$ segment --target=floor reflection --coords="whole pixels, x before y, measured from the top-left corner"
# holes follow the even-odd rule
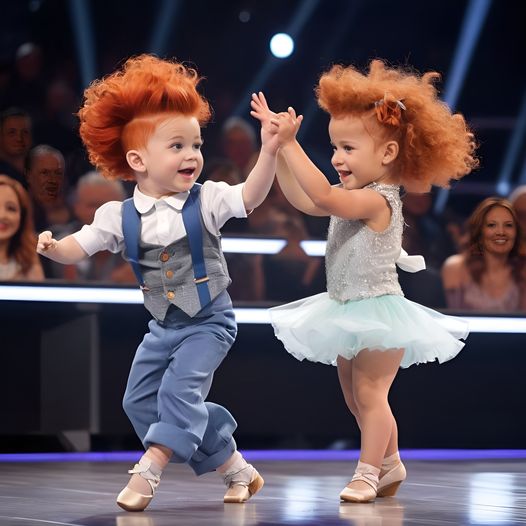
[[[512,524],[512,516],[513,508],[517,506],[514,495],[515,483],[515,478],[513,473],[475,473],[470,477],[469,510],[470,523],[475,525],[480,524]]]
[[[354,526],[402,526],[404,523],[404,507],[397,499],[391,498],[379,499],[372,503],[361,504],[351,503],[341,503],[339,507],[339,517],[346,520]]]

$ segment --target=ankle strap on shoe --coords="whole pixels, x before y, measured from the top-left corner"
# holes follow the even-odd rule
[[[376,491],[378,486],[379,480],[378,474],[379,470],[378,469],[363,463],[360,463],[355,472],[352,478],[351,482],[358,481],[362,481],[366,483],[372,487]]]
[[[143,478],[147,480],[152,488],[152,489],[156,489],[160,482],[160,474],[155,473],[152,469],[152,461],[142,458],[141,458],[139,462],[135,464],[134,468],[128,471],[129,474],[139,474]]]
[[[239,470],[224,473],[224,482],[227,487],[234,485],[240,485],[248,487],[252,479],[254,469],[251,464],[247,464],[246,466]]]

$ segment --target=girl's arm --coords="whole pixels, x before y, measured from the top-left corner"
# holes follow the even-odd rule
[[[286,198],[294,207],[303,212],[310,215],[323,216],[328,216],[327,212],[315,206],[313,202],[303,190],[291,173],[282,155],[278,154],[276,175],[280,186]],[[253,111],[250,113],[262,123],[262,129],[269,129],[275,140],[277,140],[277,122],[278,116],[275,112],[271,111],[263,94],[261,91],[257,97],[253,97],[252,103]]]
[[[251,210],[260,205],[266,197],[272,185],[276,170],[276,158],[278,147],[277,136],[276,132],[277,128],[262,112],[264,97],[262,92],[258,94],[253,94],[251,103],[253,110],[251,114],[261,122],[261,136],[262,144],[258,160],[245,181],[243,189],[243,199],[246,210]]]
[[[278,119],[273,121],[279,125],[278,136],[282,154],[290,170],[307,196],[311,199],[315,207],[325,211],[325,215],[334,215],[346,219],[373,219],[386,210],[387,204],[383,196],[371,189],[364,189],[348,190],[338,187],[331,186],[322,172],[316,167],[296,140],[296,135],[302,120],[301,116],[297,117],[293,109],[289,108],[288,113],[282,113],[278,115]]]
[[[291,172],[283,155],[279,152],[277,163],[277,179],[282,191],[289,202],[297,209],[307,214],[314,216],[327,216],[330,214],[325,210],[316,206],[310,198],[305,192]]]
[[[70,235],[58,241],[53,239],[51,231],[45,231],[38,235],[37,248],[37,252],[59,263],[66,264],[71,264],[76,263],[88,256],[80,245],[75,239],[73,235]]]

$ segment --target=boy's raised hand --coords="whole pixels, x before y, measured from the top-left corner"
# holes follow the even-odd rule
[[[277,135],[278,128],[276,118],[277,120],[277,114],[271,111],[268,106],[267,102],[263,93],[259,92],[258,94],[253,93],[251,103],[252,111],[250,112],[253,117],[260,121],[261,125],[261,131],[262,149],[266,150],[270,153],[274,155],[277,151],[279,147]]]

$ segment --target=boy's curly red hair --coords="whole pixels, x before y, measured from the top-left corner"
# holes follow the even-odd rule
[[[434,83],[441,76],[434,71],[420,75],[412,71],[399,68],[389,68],[380,60],[373,60],[370,64],[368,74],[363,74],[352,66],[346,67],[336,65],[322,75],[316,90],[319,105],[334,118],[342,118],[348,115],[362,116],[365,126],[374,137],[383,140],[397,140],[400,150],[394,166],[403,186],[414,192],[427,192],[432,185],[447,187],[452,179],[459,179],[479,165],[475,154],[476,144],[462,114],[453,114],[445,103],[439,100]]]
[[[144,54],[127,60],[121,69],[100,80],[95,81],[84,91],[84,102],[78,114],[80,119],[80,135],[87,149],[90,161],[106,178],[134,180],[134,174],[126,160],[126,151],[143,147],[160,122],[174,114],[196,117],[201,125],[206,124],[211,116],[210,106],[204,97],[199,94],[196,88],[201,79],[196,70],[174,61],[163,60],[151,55]]]

